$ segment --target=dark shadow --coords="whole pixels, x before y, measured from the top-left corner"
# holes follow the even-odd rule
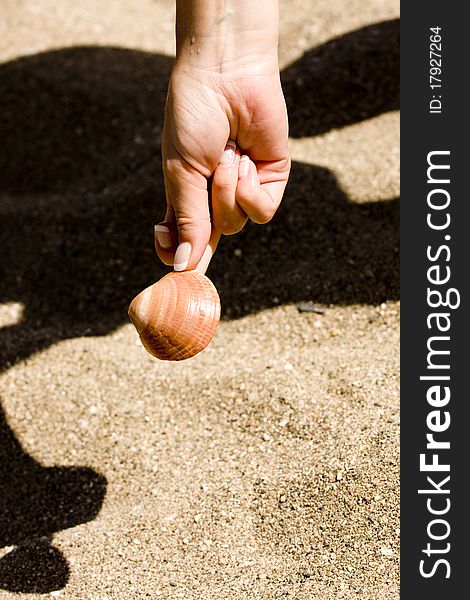
[[[69,577],[69,568],[66,560],[61,552],[50,544],[46,537],[45,538],[27,543],[13,549],[0,560],[0,589],[18,593],[48,593],[55,590],[60,590],[67,584]]]
[[[66,559],[59,550],[52,545],[52,533],[93,520],[100,510],[106,490],[106,479],[91,469],[83,467],[44,467],[23,450],[6,420],[0,404],[0,547],[17,546],[0,559],[0,588],[15,592],[44,593],[63,588],[68,579],[69,571]]]
[[[49,196],[55,193],[73,192],[71,200],[74,204],[82,194],[101,190],[105,187],[136,173],[141,165],[155,161],[158,156],[165,96],[172,63],[170,58],[147,53],[106,47],[75,47],[30,56],[0,65],[0,137],[2,144],[0,155],[0,191],[16,195],[45,192]]]
[[[64,49],[28,57],[0,65],[0,138],[4,142],[0,155],[0,205],[1,227],[0,302],[22,302],[26,308],[21,323],[0,330],[0,368],[4,369],[58,340],[85,335],[104,335],[127,321],[127,305],[134,295],[166,271],[154,254],[152,229],[163,213],[165,204],[160,159],[160,138],[165,94],[171,67],[171,58],[116,48],[85,47]],[[398,210],[396,200],[358,204],[350,203],[329,170],[295,162],[285,199],[273,222],[261,228],[249,225],[240,235],[223,239],[209,272],[220,292],[225,317],[237,317],[281,303],[309,300],[326,303],[375,303],[398,298]],[[394,21],[362,30],[380,46],[380,31],[384,34],[386,48],[397,25]],[[315,104],[318,93],[309,92],[308,76],[304,81],[304,105]],[[325,69],[334,69],[334,53],[324,50]],[[351,33],[350,53],[359,46],[360,32]],[[382,64],[382,78],[394,78],[395,70],[390,74]],[[243,250],[243,257],[233,255],[235,247]],[[390,106],[388,95],[380,106]],[[346,91],[339,86],[338,96]]]
[[[294,162],[287,193],[278,213],[272,222],[262,227],[250,225],[238,235],[223,240],[223,249],[215,256],[211,274],[225,303],[225,316],[237,317],[277,305],[310,300],[327,304],[375,304],[399,298],[399,203],[397,198],[359,204],[350,203],[331,172],[327,169]],[[243,248],[242,258],[234,257],[234,248]]]
[[[400,68],[399,45],[399,20],[397,19],[371,25],[339,37],[306,52],[303,57],[288,67],[282,74],[282,81],[289,114],[289,132],[292,137],[303,137],[317,135],[332,129],[355,123],[399,108],[399,80]]]

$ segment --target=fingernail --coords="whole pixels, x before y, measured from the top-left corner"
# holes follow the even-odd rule
[[[213,255],[214,251],[210,245],[208,244],[205,250],[201,259],[195,269],[196,270],[203,273],[206,271]]]
[[[191,253],[192,248],[190,242],[184,242],[179,245],[175,254],[174,263],[174,271],[184,271],[188,265]]]
[[[239,177],[243,178],[247,176],[249,171],[250,161],[248,156],[246,155],[242,155],[240,160],[239,169]]]
[[[164,249],[171,248],[172,242],[171,236],[169,230],[165,225],[158,224],[154,226],[154,233],[159,245]]]
[[[236,150],[236,146],[233,141],[229,140],[221,156],[219,163],[224,166],[230,166],[234,163],[236,155],[235,148]]]

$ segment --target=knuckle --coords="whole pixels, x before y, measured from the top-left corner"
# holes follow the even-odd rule
[[[236,187],[236,183],[232,182],[232,181],[220,178],[216,179],[214,177],[213,186],[213,191],[220,194],[220,193],[225,195],[228,194],[234,195]]]
[[[252,220],[258,224],[265,224],[271,221],[274,216],[276,212],[276,207],[263,207],[263,209],[258,212]]]
[[[179,229],[183,229],[187,231],[193,230],[204,231],[207,229],[210,229],[210,216],[202,217],[198,215],[191,214],[184,210],[185,209],[175,209],[175,215],[178,226]]]
[[[181,174],[182,168],[179,160],[174,158],[165,158],[162,163],[163,171],[165,176],[171,177],[175,177]]]

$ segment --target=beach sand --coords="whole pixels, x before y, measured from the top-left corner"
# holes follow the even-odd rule
[[[220,292],[223,317],[211,346],[192,360],[174,364],[156,361],[146,354],[127,318],[127,306],[134,295],[166,272],[153,251],[153,225],[163,217],[164,200],[159,149],[165,93],[173,58],[173,1],[4,0],[0,12],[0,599],[57,597],[71,600],[196,599],[394,600],[399,598],[399,222],[398,3],[394,0],[282,1],[280,59],[291,127],[292,174],[281,209],[267,226],[248,225],[241,234],[223,239],[208,274]]]

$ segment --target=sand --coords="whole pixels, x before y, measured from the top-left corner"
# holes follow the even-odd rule
[[[161,218],[164,202],[159,151],[163,105],[173,52],[173,1],[3,1],[0,13],[0,598],[129,599],[399,599],[399,332],[398,211],[399,180],[397,2],[391,0],[282,1],[281,66],[291,125],[292,175],[282,207],[270,225],[248,227],[239,235],[223,239],[208,273],[222,296],[223,318],[211,347],[192,360],[176,364],[157,362],[145,353],[127,319],[126,306],[136,293],[166,272],[153,252],[152,227]]]

